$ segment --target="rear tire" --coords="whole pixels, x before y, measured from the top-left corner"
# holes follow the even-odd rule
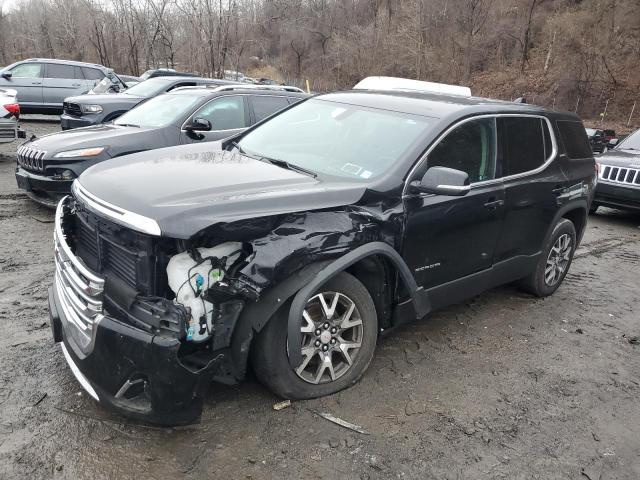
[[[366,370],[373,356],[377,340],[378,326],[376,310],[368,291],[360,281],[346,272],[342,272],[327,282],[308,300],[301,330],[303,334],[303,362],[296,371],[289,364],[287,341],[288,303],[275,314],[259,334],[252,349],[252,364],[257,377],[261,382],[279,396],[290,399],[308,399],[335,393],[356,383]]]
[[[527,291],[539,297],[544,297],[553,294],[561,284],[565,277],[571,265],[577,242],[577,237],[574,225],[569,219],[561,219],[554,228],[542,251],[542,254],[534,271],[526,278],[522,282],[522,287]]]
[[[592,204],[589,210],[589,214],[593,214],[592,215],[596,213],[600,205]]]

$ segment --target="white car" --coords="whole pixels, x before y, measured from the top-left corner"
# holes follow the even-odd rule
[[[18,138],[24,138],[24,132],[19,129],[18,125],[18,121],[20,113],[20,108],[16,98],[17,94],[16,90],[0,88],[0,143],[6,143],[11,142]]]

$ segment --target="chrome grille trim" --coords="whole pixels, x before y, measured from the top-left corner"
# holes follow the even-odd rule
[[[599,178],[605,181],[627,185],[634,186],[640,186],[640,169],[634,168],[616,166],[606,165],[601,165]]]
[[[54,231],[55,273],[54,281],[65,320],[74,331],[69,333],[83,353],[88,354],[93,349],[96,327],[103,317],[103,305],[104,279],[89,270],[73,252],[67,243],[63,227],[63,218],[68,208],[70,197],[66,196],[60,202],[56,210]]]
[[[17,156],[18,164],[25,169],[40,172],[44,172],[44,158],[47,152],[45,151],[34,149],[27,146],[20,146],[17,152]]]

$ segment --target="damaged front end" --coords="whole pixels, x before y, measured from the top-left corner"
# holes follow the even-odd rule
[[[171,425],[191,423],[200,416],[204,396],[212,380],[234,384],[244,377],[252,338],[281,306],[332,260],[365,243],[383,240],[381,230],[367,216],[345,209],[288,214],[213,225],[186,241],[141,233],[122,226],[96,213],[78,200],[67,196],[58,206],[55,222],[56,276],[49,300],[54,339],[61,343],[70,366],[87,391],[102,403],[130,416],[154,423]],[[393,232],[389,232],[386,241],[392,241]]]
[[[224,351],[244,303],[241,292],[222,281],[232,265],[216,255],[214,250],[205,251],[206,257],[200,262],[215,262],[216,269],[209,268],[206,282],[192,265],[186,266],[185,259],[196,252],[181,252],[177,241],[147,235],[118,225],[94,213],[68,196],[59,205],[56,212],[54,234],[56,274],[49,298],[52,329],[55,341],[60,342],[73,372],[91,396],[127,415],[160,424],[184,424],[194,422],[201,413],[202,399],[213,378],[229,376]],[[192,283],[177,279],[180,272],[191,276]],[[184,282],[184,289],[170,290],[174,283]]]

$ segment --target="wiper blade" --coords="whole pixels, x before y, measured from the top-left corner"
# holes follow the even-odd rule
[[[236,148],[240,154],[245,155],[247,155],[243,148],[235,141],[231,141],[230,144],[230,145]]]
[[[283,160],[266,157],[262,157],[262,159],[268,162],[277,166],[301,173],[315,178],[317,177],[317,173],[300,166],[293,164]]]
[[[140,125],[132,124],[122,123],[118,123],[115,125],[127,127],[141,128]]]

